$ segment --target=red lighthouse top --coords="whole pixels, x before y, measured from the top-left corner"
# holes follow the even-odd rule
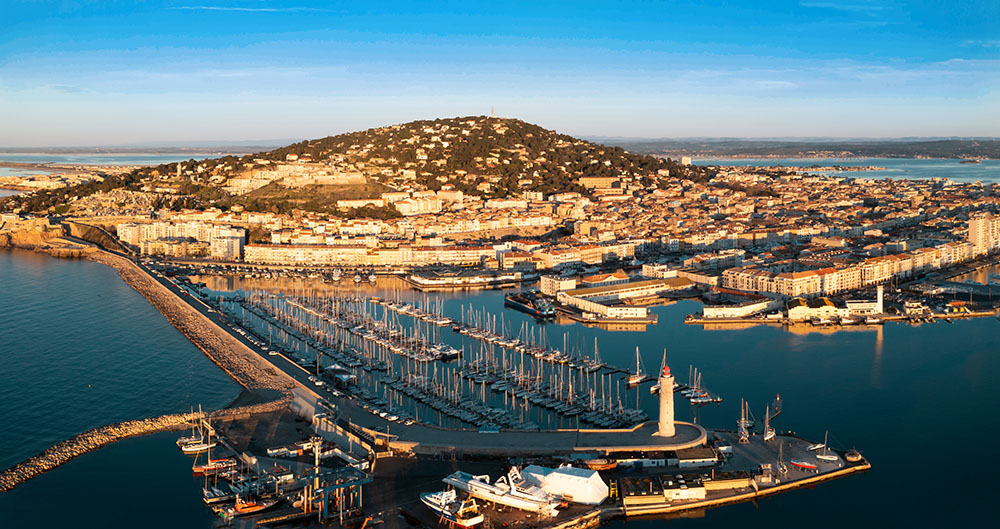
[[[661,376],[671,376],[671,374],[669,366],[664,365]]]

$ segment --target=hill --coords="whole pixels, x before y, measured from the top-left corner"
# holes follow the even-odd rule
[[[181,196],[167,201],[185,207],[212,206],[227,207],[237,204],[257,210],[287,210],[293,207],[317,211],[333,211],[337,200],[362,198],[363,190],[439,190],[445,187],[486,198],[522,196],[524,192],[554,193],[571,191],[588,193],[580,183],[580,177],[610,177],[647,186],[681,177],[704,181],[711,176],[709,168],[682,165],[669,159],[631,153],[618,146],[606,146],[579,139],[515,119],[474,116],[418,121],[299,142],[270,151],[146,167],[99,183],[43,193],[26,199],[30,210],[38,211],[92,193],[120,187],[153,189],[171,185]],[[335,190],[318,197],[311,193],[316,189]]]

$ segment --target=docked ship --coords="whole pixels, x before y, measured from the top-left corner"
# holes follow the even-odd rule
[[[533,316],[540,319],[553,318],[557,315],[554,307],[551,303],[532,292],[524,292],[522,293],[512,293],[505,296],[505,305]]]
[[[471,496],[486,501],[509,506],[518,509],[553,517],[557,515],[560,500],[542,491],[539,487],[527,484],[515,466],[506,475],[499,478],[495,483],[491,483],[488,475],[481,475],[477,476],[461,471],[457,471],[442,480],[447,484],[467,492]]]
[[[470,498],[463,501],[459,501],[455,490],[450,489],[445,491],[430,493],[421,493],[420,498],[425,506],[441,518],[461,527],[472,527],[484,521],[484,517],[474,500]]]

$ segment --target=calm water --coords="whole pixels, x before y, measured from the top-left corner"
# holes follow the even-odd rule
[[[877,158],[845,159],[830,158],[826,159],[807,158],[795,158],[733,159],[714,158],[710,159],[697,159],[692,162],[698,165],[768,166],[781,165],[791,167],[803,167],[815,165],[826,166],[874,166],[886,168],[880,171],[831,171],[821,173],[860,178],[880,179],[884,178],[901,179],[928,179],[937,177],[946,178],[957,182],[966,183],[981,181],[985,183],[1000,182],[1000,160],[984,160],[979,164],[961,164],[959,160],[947,159]]]
[[[78,165],[156,165],[194,159],[198,160],[217,157],[223,154],[209,156],[203,155],[161,154],[50,154],[43,153],[37,154],[14,153],[10,154],[0,154],[0,162],[69,164]]]
[[[122,281],[115,270],[89,261],[61,260],[22,251],[0,250],[0,413],[4,429],[0,439],[0,468],[5,468],[81,431],[108,423],[186,410],[201,403],[210,409],[226,405],[239,393],[239,388],[142,297]],[[0,513],[8,499],[0,495]]]
[[[21,191],[16,190],[4,189],[0,188],[0,198],[8,196],[12,196],[21,193]]]
[[[44,174],[48,174],[50,172],[31,169],[26,169],[15,167],[0,167],[0,177],[11,176],[23,176]]]
[[[732,525],[763,527],[799,522],[840,529],[849,524],[924,527],[976,525],[991,514],[992,484],[987,460],[990,443],[1000,432],[1000,415],[991,410],[1000,395],[995,380],[1000,371],[1000,323],[994,318],[917,326],[896,325],[826,334],[810,332],[811,328],[756,327],[742,330],[710,330],[682,324],[683,315],[699,310],[694,301],[654,308],[661,322],[640,333],[555,324],[544,326],[549,340],[588,351],[597,337],[604,360],[629,367],[639,346],[646,366],[655,370],[666,347],[670,366],[683,379],[690,363],[703,370],[705,386],[725,397],[723,404],[702,409],[699,420],[708,427],[734,428],[741,398],[748,399],[757,415],[780,392],[785,409],[774,425],[819,441],[829,429],[831,446],[861,449],[875,467],[870,472],[760,501],[707,511],[705,518],[676,520],[668,523],[692,527]],[[52,403],[65,399],[81,414],[106,416],[111,410],[76,405],[97,385],[103,390],[100,408],[134,407],[136,398],[152,408],[184,408],[192,401],[210,402],[202,393],[214,387],[221,402],[233,395],[236,389],[154,311],[109,271],[97,265],[7,253],[0,263],[5,298],[14,296],[19,302],[1,301],[5,337],[13,337],[18,346],[3,344],[4,364],[0,373],[0,413],[16,429],[0,437],[5,451],[20,450],[18,444],[37,443],[27,454],[47,445],[38,430],[59,428],[58,439],[78,429],[72,413],[49,418],[45,415],[61,410]],[[173,526],[208,527],[210,519],[197,498],[198,486],[187,474],[185,463],[168,435],[128,441],[83,457],[0,498],[0,512],[18,515],[51,502],[55,494],[80,489],[96,478],[130,501],[126,512],[159,511],[168,497]],[[177,339],[163,368],[177,375],[149,380],[148,359],[134,360],[139,344],[117,348],[100,344],[119,331],[148,332],[158,328],[156,341]],[[502,316],[515,329],[532,319],[504,308],[500,292],[482,292],[443,297],[446,314],[457,316],[470,306]],[[209,280],[213,290],[270,286],[308,292],[313,290],[301,281]],[[142,494],[107,477],[123,461],[140,471],[150,494]],[[422,298],[382,278],[378,287],[344,288],[375,295]],[[42,304],[40,291],[73,290],[82,291],[58,308]],[[104,513],[97,494],[83,491],[72,506],[84,512]],[[65,323],[41,325],[46,317],[89,321],[83,330]],[[152,395],[163,384],[186,385],[192,397],[180,397],[183,389]],[[125,381],[120,371],[106,365],[127,360],[136,364]],[[647,384],[639,393],[641,405],[655,415]],[[51,363],[74,352],[73,369],[63,369]],[[648,527],[665,523],[661,520],[631,520],[627,524]],[[114,515],[107,527],[127,527],[127,521]],[[141,525],[168,523],[149,516]],[[39,408],[45,413],[32,416],[22,408]],[[43,326],[43,336],[24,330]],[[82,288],[86,281],[100,286]],[[96,339],[80,340],[80,333]]]

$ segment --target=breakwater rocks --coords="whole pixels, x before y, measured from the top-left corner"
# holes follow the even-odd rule
[[[219,410],[208,413],[189,413],[165,415],[152,418],[132,420],[94,428],[59,443],[30,458],[7,469],[0,473],[0,492],[6,492],[34,477],[57,467],[79,456],[124,439],[164,431],[173,431],[185,429],[200,418],[207,418],[214,421],[241,420],[258,413],[267,413],[283,409],[291,401],[289,396],[265,403]]]
[[[93,251],[88,258],[116,269],[127,284],[140,293],[211,360],[239,384],[248,389],[272,389],[286,394],[294,384],[292,380],[269,364],[247,347],[139,268],[135,263],[123,257],[103,251]]]

